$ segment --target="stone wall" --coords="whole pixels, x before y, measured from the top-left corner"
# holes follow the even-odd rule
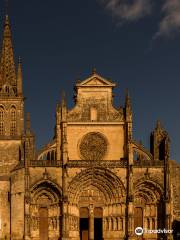
[[[5,239],[6,236],[6,239],[9,239],[10,229],[10,198],[9,200],[10,183],[8,179],[9,178],[4,177],[0,177],[0,239]]]
[[[9,171],[18,163],[19,159],[19,151],[20,141],[16,140],[10,140],[12,141],[4,140],[2,141],[0,141],[0,175],[4,175],[9,174]]]
[[[173,206],[173,220],[177,220],[180,221],[180,164],[178,164],[174,161],[171,161],[170,166],[170,170],[171,188],[171,195]]]
[[[25,187],[24,174],[24,169],[20,169],[12,173],[11,180],[11,235],[13,240],[18,239],[23,239],[24,231],[24,191]]]

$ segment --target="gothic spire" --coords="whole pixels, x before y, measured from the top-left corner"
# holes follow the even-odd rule
[[[157,120],[156,126],[156,130],[162,130],[162,126],[160,120]]]
[[[65,93],[63,90],[62,95],[62,99],[61,104],[62,102],[62,107],[65,107],[66,106]]]
[[[126,118],[127,121],[132,121],[132,107],[130,98],[129,91],[127,90],[125,102]]]
[[[26,114],[26,129],[29,133],[31,128],[30,123],[30,113],[28,111]]]
[[[126,95],[126,99],[125,104],[126,102],[126,107],[132,108],[131,107],[131,103],[129,91],[127,88]]]
[[[30,114],[29,112],[26,113],[26,117],[25,122],[26,120],[25,125],[25,132],[26,136],[34,136],[34,135],[31,129],[31,125]]]
[[[4,26],[4,30],[3,37],[2,47],[0,63],[0,68],[1,78],[2,80],[1,84],[9,84],[12,86],[16,86],[16,73],[14,59],[13,47],[12,43],[10,26],[9,19],[8,15],[6,14]]]
[[[18,65],[17,78],[17,94],[20,96],[22,96],[22,67],[21,58],[19,57]]]
[[[65,97],[65,93],[63,91],[62,93],[61,108],[61,117],[62,121],[66,121],[67,113],[67,109]]]

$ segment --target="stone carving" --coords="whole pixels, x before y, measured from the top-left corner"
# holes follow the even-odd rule
[[[90,160],[101,160],[105,155],[107,151],[107,143],[106,139],[99,133],[93,132],[92,133],[88,133],[82,140],[79,147],[81,156],[83,159]]]
[[[105,98],[95,99],[94,97],[90,97],[86,99],[84,98],[80,98],[76,105],[72,110],[68,112],[68,121],[78,122],[79,121],[85,121],[83,122],[91,121],[90,116],[90,108],[93,107],[97,109],[97,121],[119,121],[123,121],[124,117],[123,109],[121,108],[118,110],[113,107],[112,104],[108,104]],[[107,110],[108,108],[108,112]]]
[[[69,169],[70,168],[77,168],[75,167],[82,168],[89,168],[96,167],[113,168],[126,167],[127,165],[127,161],[126,159],[123,159],[119,160],[99,160],[95,161],[83,160],[69,160],[67,165]]]

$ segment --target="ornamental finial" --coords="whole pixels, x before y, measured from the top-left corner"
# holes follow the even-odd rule
[[[96,68],[93,68],[92,70],[92,74],[96,74],[97,72],[96,73]]]

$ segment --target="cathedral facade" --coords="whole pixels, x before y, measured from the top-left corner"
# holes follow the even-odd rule
[[[20,59],[17,67],[15,66],[9,19],[6,15],[3,38],[0,65],[0,239],[27,240],[99,240],[144,239],[172,239],[177,237],[174,226],[180,219],[180,166],[170,159],[170,140],[168,134],[158,121],[156,126],[150,137],[150,150],[145,149],[143,145],[132,138],[132,109],[129,94],[127,93],[124,106],[117,109],[113,106],[113,89],[117,85],[99,75],[94,69],[91,75],[84,80],[76,83],[73,109],[68,109],[64,95],[56,108],[56,122],[54,138],[38,152],[35,148],[35,137],[31,130],[29,113],[24,121],[24,99],[22,85],[22,69]],[[138,227],[144,228],[144,232],[141,236],[134,230]],[[167,232],[163,233],[163,229],[170,230],[174,229],[174,233]]]

